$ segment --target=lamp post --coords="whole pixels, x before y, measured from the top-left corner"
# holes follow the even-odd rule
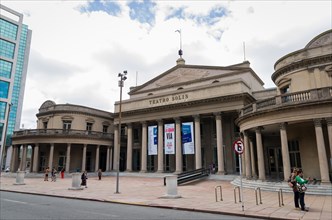
[[[116,156],[117,158],[117,168],[116,185],[116,192],[114,193],[119,193],[119,176],[120,162],[120,158],[121,140],[121,127],[122,109],[122,88],[124,85],[124,81],[127,79],[126,74],[127,76],[127,72],[126,70],[122,72],[124,73],[119,73],[118,76],[120,79],[118,83],[118,85],[120,88],[120,95],[119,112],[119,120],[118,137],[118,151]]]
[[[6,147],[7,132],[9,119],[9,115],[11,108],[12,104],[11,103],[7,103],[8,105],[7,111],[6,124],[5,129],[3,133],[2,144],[0,150],[0,175],[2,171],[3,155],[4,150]]]

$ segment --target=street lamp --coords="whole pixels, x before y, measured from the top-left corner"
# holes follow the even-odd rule
[[[127,76],[127,72],[126,70],[122,72],[124,73],[119,73],[118,76],[120,79],[118,83],[118,85],[120,88],[120,95],[119,112],[119,120],[118,137],[118,151],[116,157],[117,155],[117,170],[116,187],[116,192],[114,193],[119,193],[119,176],[120,162],[120,158],[121,140],[121,126],[122,108],[122,88],[124,85],[124,81],[127,79],[126,74]]]
[[[3,133],[4,134],[2,140],[3,138],[2,144],[0,150],[0,175],[2,171],[3,155],[4,150],[6,147],[7,132],[9,119],[9,114],[11,109],[12,103],[7,103],[8,105],[7,111],[6,124],[5,129]]]

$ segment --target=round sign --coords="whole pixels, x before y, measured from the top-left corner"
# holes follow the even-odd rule
[[[233,148],[237,154],[242,154],[244,150],[244,145],[241,139],[236,140],[233,144]]]

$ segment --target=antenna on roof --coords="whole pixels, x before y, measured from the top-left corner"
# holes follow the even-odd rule
[[[174,31],[177,32],[180,34],[180,48],[178,52],[178,53],[181,59],[183,54],[182,47],[182,40],[181,29],[179,30]]]
[[[243,42],[243,49],[244,57],[244,61],[246,61],[245,47],[245,42]]]

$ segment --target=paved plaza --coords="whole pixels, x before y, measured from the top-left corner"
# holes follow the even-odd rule
[[[1,175],[0,189],[4,191],[11,191],[53,196],[91,200],[156,207],[179,209],[245,216],[276,219],[332,219],[332,196],[310,195],[305,195],[305,203],[309,208],[309,212],[305,212],[293,207],[293,193],[283,193],[283,201],[284,205],[279,204],[278,191],[261,191],[262,204],[260,204],[258,195],[258,206],[256,203],[255,189],[243,189],[244,211],[242,211],[242,205],[238,200],[238,193],[236,198],[237,204],[234,200],[234,187],[229,181],[212,179],[211,178],[193,183],[182,185],[177,187],[177,193],[180,198],[165,198],[167,191],[167,187],[163,185],[163,176],[120,176],[119,181],[119,193],[116,193],[116,178],[114,175],[104,176],[101,181],[94,175],[89,175],[88,183],[88,187],[81,190],[69,190],[72,185],[72,179],[69,175],[62,179],[58,178],[56,182],[44,181],[42,175],[24,178],[24,185],[15,185],[16,180],[13,174],[11,176],[4,173]],[[220,188],[218,188],[218,202],[216,202],[215,189],[216,186],[221,186],[223,201],[220,201]]]

